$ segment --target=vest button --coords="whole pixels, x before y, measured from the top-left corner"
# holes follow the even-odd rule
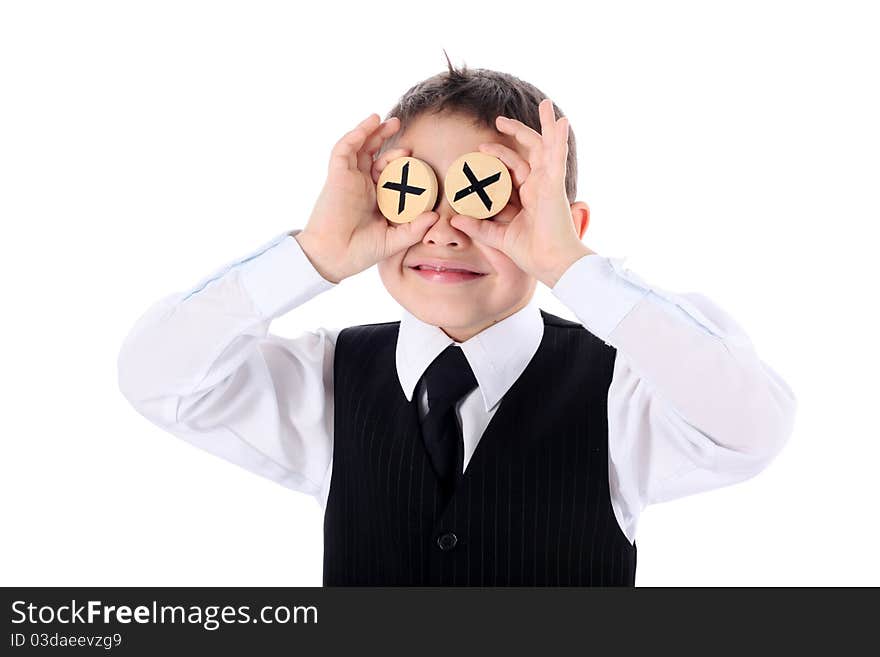
[[[445,551],[450,550],[455,547],[458,539],[456,535],[452,532],[448,532],[441,535],[437,538],[437,543],[440,548]]]

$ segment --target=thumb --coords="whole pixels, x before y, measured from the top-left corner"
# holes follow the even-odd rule
[[[391,255],[416,243],[422,240],[424,236],[430,228],[439,218],[439,214],[433,211],[429,211],[421,214],[410,222],[386,227],[386,235],[389,252],[385,255]]]
[[[475,241],[489,246],[496,249],[501,250],[503,242],[505,227],[494,222],[463,215],[456,215],[450,220],[450,224],[455,228],[465,233]]]

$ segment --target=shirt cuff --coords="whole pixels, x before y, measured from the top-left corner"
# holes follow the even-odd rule
[[[629,312],[650,292],[650,288],[634,274],[622,268],[623,258],[610,258],[594,254],[588,254],[578,259],[565,271],[551,290],[552,294],[570,309],[588,330],[607,343],[608,337]]]
[[[324,278],[315,268],[294,236],[302,229],[294,229],[277,237],[274,244],[242,265],[241,283],[262,316],[269,318],[280,316],[319,294],[338,285]]]

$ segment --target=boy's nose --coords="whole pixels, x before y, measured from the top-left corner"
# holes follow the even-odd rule
[[[428,229],[422,241],[426,243],[442,244],[444,245],[461,244],[465,242],[469,239],[467,234],[455,228],[449,221],[457,214],[444,195],[438,197],[438,202],[435,210],[439,216],[438,220]]]

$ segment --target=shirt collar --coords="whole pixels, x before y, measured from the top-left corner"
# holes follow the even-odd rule
[[[396,366],[401,387],[408,401],[412,401],[415,388],[426,369],[449,344],[459,344],[473,371],[483,398],[486,412],[490,411],[500,400],[522,373],[536,352],[543,337],[544,323],[534,296],[526,306],[499,322],[492,325],[464,342],[459,343],[444,333],[439,327],[423,322],[404,308],[402,312],[396,349]]]

